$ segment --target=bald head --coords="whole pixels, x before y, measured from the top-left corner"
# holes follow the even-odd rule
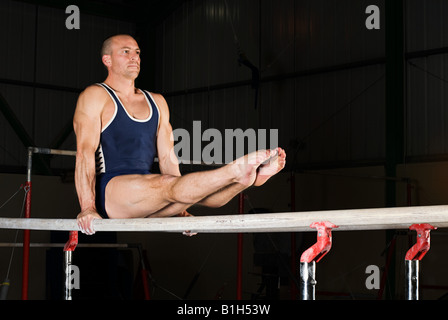
[[[112,52],[112,47],[111,49],[113,38],[116,36],[113,36],[108,38],[103,42],[101,50],[101,56],[106,55],[110,55]]]
[[[101,51],[102,62],[108,71],[109,75],[134,79],[138,76],[140,69],[140,49],[137,42],[132,36],[125,34],[118,34],[120,35],[115,35],[106,39],[103,43]]]
[[[117,40],[121,38],[129,38],[133,39],[133,37],[129,35],[125,34],[119,34],[110,37],[105,40],[104,41],[102,45],[101,52],[101,56],[106,55],[111,55],[112,53],[112,46],[114,42],[114,40]]]

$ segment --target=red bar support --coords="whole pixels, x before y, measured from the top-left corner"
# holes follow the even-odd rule
[[[147,278],[148,280],[148,272],[146,269],[142,269],[141,272],[143,284],[144,296],[144,300],[150,300],[150,292],[148,283]]]
[[[140,274],[142,282],[143,292],[143,299],[146,300],[150,300],[150,289],[149,285],[148,280],[150,277],[149,262],[147,256],[146,251],[142,249],[141,245],[137,246],[139,254],[140,260]]]
[[[237,244],[238,248],[237,249],[237,300],[242,300],[242,270],[243,248],[243,235],[242,233],[238,233]],[[239,195],[239,214],[244,214],[244,194],[242,191]]]
[[[417,240],[416,244],[409,249],[405,257],[406,281],[405,291],[405,295],[407,300],[419,300],[419,263],[422,258],[426,255],[430,248],[430,231],[436,229],[436,228],[429,224],[414,224],[408,229],[417,231]]]
[[[331,233],[332,229],[338,227],[330,222],[324,221],[326,222],[315,222],[310,225],[311,228],[316,228],[318,233],[317,238],[317,242],[303,253],[301,257],[300,262],[305,262],[309,263],[315,261],[316,263],[320,261],[328,252],[331,248],[332,242],[332,237]]]
[[[66,243],[63,250],[66,251],[74,251],[76,247],[78,244],[78,231],[70,231],[69,234],[69,239]]]
[[[430,231],[437,228],[429,224],[415,224],[411,225],[409,229],[417,231],[417,243],[412,247],[408,251],[405,257],[405,260],[421,260],[430,249]]]
[[[316,263],[320,261],[329,251],[331,249],[332,241],[332,237],[331,232],[332,228],[336,228],[338,227],[330,222],[325,221],[323,222],[313,222],[310,227],[317,229],[317,242],[303,253],[300,260],[300,271],[301,293],[301,300],[315,300],[315,287],[317,282],[315,274],[316,272]]]
[[[29,275],[29,263],[30,241],[30,230],[23,230],[23,248],[22,271],[22,300],[28,300]],[[25,183],[24,189],[26,193],[25,208],[25,213],[24,218],[31,218],[31,189],[32,184],[30,180]]]

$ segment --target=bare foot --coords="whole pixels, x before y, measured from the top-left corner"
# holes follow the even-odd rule
[[[194,216],[189,213],[189,212],[186,211],[186,210],[181,213],[175,216],[178,217],[192,217]],[[183,235],[191,237],[192,236],[197,235],[197,233],[193,233],[189,230],[182,232]]]
[[[286,163],[286,153],[282,148],[278,148],[271,151],[271,157],[257,168],[257,175],[255,180],[253,184],[255,186],[260,186],[265,183],[265,182],[284,168]]]
[[[231,167],[235,175],[234,183],[236,182],[246,186],[251,186],[254,182],[257,176],[257,168],[264,162],[270,158],[271,150],[260,150],[248,154],[238,159],[231,163]]]

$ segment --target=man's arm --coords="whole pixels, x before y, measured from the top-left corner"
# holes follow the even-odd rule
[[[179,168],[179,163],[174,151],[174,139],[171,125],[169,121],[169,109],[165,99],[159,94],[152,94],[159,108],[160,116],[160,120],[157,139],[157,147],[159,162],[159,167],[162,174],[169,174],[175,176],[181,176]],[[181,217],[193,216],[185,210],[177,216]],[[187,236],[193,236],[197,234],[186,230],[183,234]]]
[[[78,223],[82,231],[88,234],[95,233],[91,226],[91,220],[101,218],[97,211],[95,204],[95,176],[96,172],[95,159],[95,153],[99,143],[101,128],[101,114],[104,106],[104,102],[100,93],[101,88],[92,85],[80,94],[77,104],[74,117],[74,129],[76,136],[77,144],[77,148],[75,172],[75,184],[81,209],[81,211],[77,217]]]
[[[162,95],[158,94],[152,94],[159,108],[160,114],[160,120],[157,138],[157,148],[159,163],[159,167],[162,174],[169,174],[175,176],[180,176],[179,163],[174,151],[174,141],[172,129],[171,125],[169,121],[169,111],[168,106],[165,100]]]

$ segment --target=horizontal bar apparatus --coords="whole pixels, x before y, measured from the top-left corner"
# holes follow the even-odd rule
[[[76,158],[76,151],[68,150],[63,150],[47,148],[37,147],[29,147],[29,152],[39,154],[56,155],[71,156],[75,156]],[[191,165],[199,165],[211,167],[219,167],[225,164],[215,163],[207,163],[200,161],[196,160],[182,159],[178,159],[178,160],[180,164]],[[157,157],[155,157],[153,162],[157,162],[159,161]]]
[[[268,232],[288,232],[315,231],[309,226],[315,221],[328,221],[339,226],[335,231],[365,230],[408,229],[412,224],[421,223],[427,223],[439,228],[448,227],[448,205],[438,205],[436,206],[421,206],[382,208],[338,210],[291,212],[256,214],[180,217],[129,219],[108,219],[94,220],[93,225],[95,231],[121,231],[144,232],[183,232],[187,230],[192,232],[211,233]],[[0,218],[0,229],[58,230],[63,231],[79,230],[76,219],[14,218]]]
[[[76,248],[130,248],[137,247],[137,245],[132,245],[124,243],[79,243]],[[63,248],[67,243],[30,243],[30,248]],[[0,248],[7,248],[11,247],[18,248],[23,247],[23,243],[11,243],[5,242],[0,244]]]
[[[44,154],[59,155],[72,156],[76,156],[76,151],[66,150],[62,150],[46,148],[36,147],[29,147],[29,150],[33,153]]]

